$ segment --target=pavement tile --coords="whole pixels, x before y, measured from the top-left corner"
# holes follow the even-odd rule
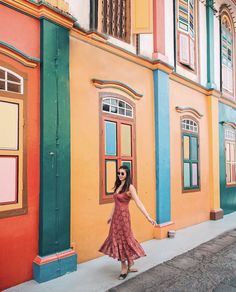
[[[229,286],[224,284],[220,284],[220,285],[213,289],[213,292],[236,292],[236,288],[234,287]]]
[[[219,237],[212,241],[216,244],[219,244],[224,246],[228,246],[236,242],[236,237],[232,236],[229,235],[231,234],[228,234],[222,237]]]
[[[206,282],[205,278],[196,278],[192,276],[184,275],[177,279],[173,285],[168,285],[168,287],[166,287],[163,285],[159,287],[157,291],[179,292],[202,292],[211,291],[214,287],[214,283],[208,280]]]
[[[165,263],[172,266],[173,266],[182,270],[188,270],[196,268],[198,268],[199,262],[199,260],[195,259],[194,259],[191,257],[189,257],[185,254],[183,254]]]
[[[195,249],[192,250],[187,252],[187,255],[191,257],[196,258],[202,261],[203,260],[207,257],[211,256],[210,255],[208,251],[207,250],[195,248]]]
[[[149,291],[151,288],[151,292],[153,288],[157,289],[157,287],[161,285],[164,281],[164,283],[168,283],[175,280],[177,277],[181,275],[181,271],[175,267],[171,267],[165,264],[161,264],[129,280],[124,283],[109,290],[107,291],[112,292],[116,292],[123,291],[121,292],[132,291],[138,292]]]
[[[209,242],[207,243],[205,243],[199,246],[200,251],[201,250],[205,250],[212,254],[216,253],[222,250],[224,247],[223,245]]]

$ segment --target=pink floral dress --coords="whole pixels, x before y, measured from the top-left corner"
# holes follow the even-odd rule
[[[115,203],[115,207],[110,227],[109,234],[107,238],[99,250],[101,252],[109,256],[122,261],[129,260],[127,261],[132,261],[138,258],[142,257],[146,255],[142,247],[134,237],[132,232],[131,227],[130,215],[128,206],[131,198],[126,192],[122,193],[116,194],[113,195]]]

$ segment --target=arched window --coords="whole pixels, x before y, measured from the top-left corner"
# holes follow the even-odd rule
[[[233,50],[233,26],[230,21],[230,19],[226,13],[223,13],[221,17],[221,58],[222,84],[222,89],[227,91],[232,94],[233,92],[233,55],[234,57]]]
[[[0,91],[6,91],[18,93],[23,94],[23,78],[17,74],[5,68],[1,67],[0,68]]]
[[[100,203],[112,202],[112,195],[114,191],[113,187],[117,176],[117,171],[121,165],[127,165],[130,169],[132,178],[134,179],[135,170],[135,143],[134,139],[135,127],[134,115],[135,117],[134,105],[119,95],[107,94],[103,93],[101,100],[101,109],[102,113],[101,124],[101,173],[102,173],[101,180],[101,188]]]
[[[183,191],[188,191],[195,190],[200,188],[199,167],[199,127],[197,121],[187,117],[183,117],[181,122],[182,134],[182,149],[183,163],[182,161],[183,167]]]
[[[225,153],[226,173],[226,185],[235,185],[236,183],[236,130],[231,127],[227,126],[225,128]]]
[[[197,67],[195,65],[196,61],[195,46],[196,40],[195,42],[196,36],[196,5],[195,0],[177,0],[178,6],[177,5],[178,16],[178,27],[177,25],[178,31],[178,59],[179,63],[188,67],[193,70]]]
[[[104,112],[108,112],[112,114],[117,115],[129,117],[133,118],[133,107],[126,102],[120,99],[110,97],[112,98],[104,98],[102,103],[103,109]]]

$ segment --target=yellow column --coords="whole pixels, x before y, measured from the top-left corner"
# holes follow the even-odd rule
[[[210,220],[217,220],[223,218],[223,211],[220,207],[220,183],[219,178],[220,180],[219,173],[219,132],[218,109],[218,103],[219,93],[213,90],[208,97],[209,124],[210,145],[210,149],[209,153],[210,157],[210,200],[211,198],[210,205]]]

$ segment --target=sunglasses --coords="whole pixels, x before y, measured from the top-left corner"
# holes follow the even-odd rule
[[[119,175],[124,176],[125,176],[125,172],[117,172],[118,177]]]

